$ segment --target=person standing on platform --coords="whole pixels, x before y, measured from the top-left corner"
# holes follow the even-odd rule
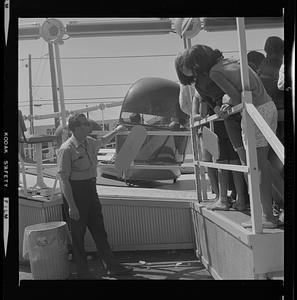
[[[194,75],[187,75],[183,73],[184,67],[184,58],[183,54],[178,54],[175,60],[175,64],[176,72],[181,83],[179,101],[181,108],[184,112],[190,115],[192,114],[195,121],[205,118],[208,114],[215,114],[220,108],[224,92],[212,81],[206,76],[201,76],[197,77]],[[216,200],[214,204],[208,207],[209,209],[216,210],[229,210],[231,206],[237,210],[243,211],[246,210],[249,204],[246,184],[242,173],[232,171],[232,177],[228,170],[217,170],[213,168],[207,168],[209,177],[213,191],[216,195]],[[223,121],[216,121],[214,124],[214,131],[218,136],[219,142],[220,156],[217,161],[222,163],[241,164],[237,154],[234,150],[230,141]],[[203,161],[213,161],[210,152],[203,147],[202,152],[202,157]],[[192,102],[188,94],[188,85],[195,83],[195,93]],[[227,197],[227,192],[230,183],[233,183],[232,191],[236,190],[236,193],[232,192],[232,197],[236,198],[236,201],[232,202],[232,198]]]
[[[114,257],[107,239],[102,212],[101,204],[98,197],[96,188],[97,166],[97,153],[100,148],[111,141],[118,133],[126,128],[122,125],[117,126],[114,131],[96,140],[87,135],[92,131],[88,120],[84,114],[76,114],[69,117],[68,124],[69,129],[73,135],[65,141],[61,146],[57,154],[58,174],[60,178],[64,211],[68,225],[71,230],[73,255],[79,279],[95,279],[89,270],[84,245],[84,237],[86,232],[86,228],[88,228],[95,242],[99,256],[103,263],[108,275],[114,275],[128,273],[132,270],[126,268],[117,262]]]
[[[284,143],[284,92],[278,88],[279,71],[281,66],[283,62],[284,48],[284,43],[282,39],[276,36],[271,36],[266,39],[264,47],[264,51],[266,52],[266,57],[261,63],[258,70],[258,74],[264,86],[267,93],[269,94],[276,106],[278,111],[278,119],[277,130],[276,134],[282,143]]]
[[[183,73],[187,76],[208,76],[220,89],[224,91],[223,103],[218,113],[220,117],[228,120],[229,116],[228,112],[232,106],[236,106],[242,102],[241,94],[242,87],[239,61],[232,59],[224,58],[222,54],[219,50],[215,50],[205,45],[195,45],[183,53],[184,57],[184,64]],[[257,152],[260,180],[260,195],[262,207],[262,224],[264,228],[275,228],[279,225],[278,218],[273,215],[272,199],[272,183],[282,178],[280,176],[276,177],[272,172],[272,167],[268,160],[268,142],[255,124],[255,139]],[[249,67],[249,75],[252,94],[252,102],[256,108],[273,131],[276,132],[277,122],[277,108],[271,98],[266,91],[258,75]],[[237,147],[234,143],[235,139],[241,132],[245,147],[246,145],[246,135],[244,126],[241,123],[241,129],[237,126],[234,128],[226,127],[229,137],[234,148],[237,152],[243,165],[246,165],[246,153],[244,147]],[[242,227],[253,227],[251,222],[242,223]]]
[[[278,117],[276,135],[282,144],[284,144],[285,129],[284,112],[284,90],[278,89],[278,84],[280,69],[283,63],[284,57],[284,41],[280,37],[276,36],[270,36],[265,40],[264,50],[266,54],[265,58],[260,65],[258,70],[258,74],[267,92],[270,96],[275,104],[277,108],[278,113]],[[272,172],[278,172],[282,178],[278,183],[278,190],[284,190],[284,166],[276,154],[274,150],[270,147],[268,154],[268,158],[270,162],[273,167]],[[275,210],[276,212],[283,208],[283,200],[284,198],[283,193],[278,193],[274,193],[275,205]]]

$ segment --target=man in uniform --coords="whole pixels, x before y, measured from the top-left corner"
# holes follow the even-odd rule
[[[126,130],[123,125],[117,126],[115,130],[108,134],[96,140],[88,136],[91,130],[88,120],[84,114],[76,114],[69,117],[68,124],[69,129],[73,135],[65,141],[61,146],[57,155],[58,168],[63,196],[64,210],[67,222],[70,228],[72,239],[72,245],[74,260],[76,264],[77,271],[79,279],[94,279],[89,270],[84,245],[84,237],[87,226],[95,242],[98,253],[109,276],[131,272],[131,270],[121,265],[115,260],[108,242],[103,220],[102,209],[96,190],[97,162],[97,153],[100,148],[111,141],[119,131]]]

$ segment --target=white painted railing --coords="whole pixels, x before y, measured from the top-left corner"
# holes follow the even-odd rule
[[[253,104],[244,102],[244,104],[240,104],[232,108],[229,114],[230,115],[234,114],[240,111],[245,111],[256,125],[264,136],[267,141],[283,164],[284,164],[284,147],[266,122]],[[223,164],[212,162],[195,161],[195,164],[198,164],[200,166],[215,168],[246,173],[250,173],[251,170],[248,166],[248,160],[247,162],[247,166],[241,165]],[[218,120],[219,118],[217,114],[216,114],[193,123],[193,128],[199,127],[208,123]],[[251,206],[260,207],[260,197],[250,197],[251,202]],[[251,181],[253,185],[259,186],[259,178],[258,175],[255,179],[254,176]],[[255,232],[259,233],[262,232],[262,226],[260,226],[260,230],[256,230],[254,227]],[[255,217],[252,210],[252,219]],[[261,216],[258,210],[256,215]],[[257,157],[252,158],[257,161]],[[248,190],[251,191],[250,185]],[[251,138],[248,134],[248,139]],[[257,153],[255,148],[255,152],[257,156]],[[247,161],[249,157],[247,154]],[[253,146],[255,147],[255,143]]]
[[[67,117],[72,114],[79,113],[89,112],[91,111],[102,110],[103,106],[107,108],[120,105],[123,102],[121,101],[116,101],[118,102],[110,103],[101,103],[97,105],[75,110],[67,110],[65,111],[66,117]],[[33,115],[24,116],[24,119],[27,120],[35,119],[36,120],[48,119],[60,117],[59,118],[63,117],[61,112],[57,112],[55,113],[39,115]]]

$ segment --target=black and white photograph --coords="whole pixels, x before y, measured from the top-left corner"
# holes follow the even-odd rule
[[[218,281],[222,283],[267,283],[271,294],[275,288],[281,299],[293,293],[291,269],[286,267],[286,250],[292,258],[294,245],[286,246],[286,238],[292,239],[295,184],[294,170],[294,101],[295,43],[286,32],[295,28],[285,17],[290,14],[284,6],[275,13],[252,16],[230,15],[208,16],[191,11],[186,15],[145,16],[99,15],[57,14],[19,14],[10,1],[4,1],[4,117],[3,142],[4,275],[13,272],[16,288],[58,282],[58,286],[82,284],[103,285],[110,282],[147,281],[180,281],[203,282],[211,289]],[[8,300],[10,282],[7,278],[4,284]]]

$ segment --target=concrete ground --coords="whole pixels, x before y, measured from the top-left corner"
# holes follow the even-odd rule
[[[98,261],[95,254],[89,254],[88,259],[91,272],[98,280],[213,280],[212,276],[208,273],[203,265],[196,257],[193,250],[176,250],[170,251],[164,250],[162,251],[144,251],[122,252],[116,252],[115,255],[118,260],[124,265],[133,267],[132,273],[128,275],[123,275],[115,277],[107,277],[102,269],[100,269]],[[33,274],[31,273],[29,261],[26,263],[20,263],[19,268],[19,280],[33,280]],[[70,280],[76,280],[75,265],[70,259]]]

